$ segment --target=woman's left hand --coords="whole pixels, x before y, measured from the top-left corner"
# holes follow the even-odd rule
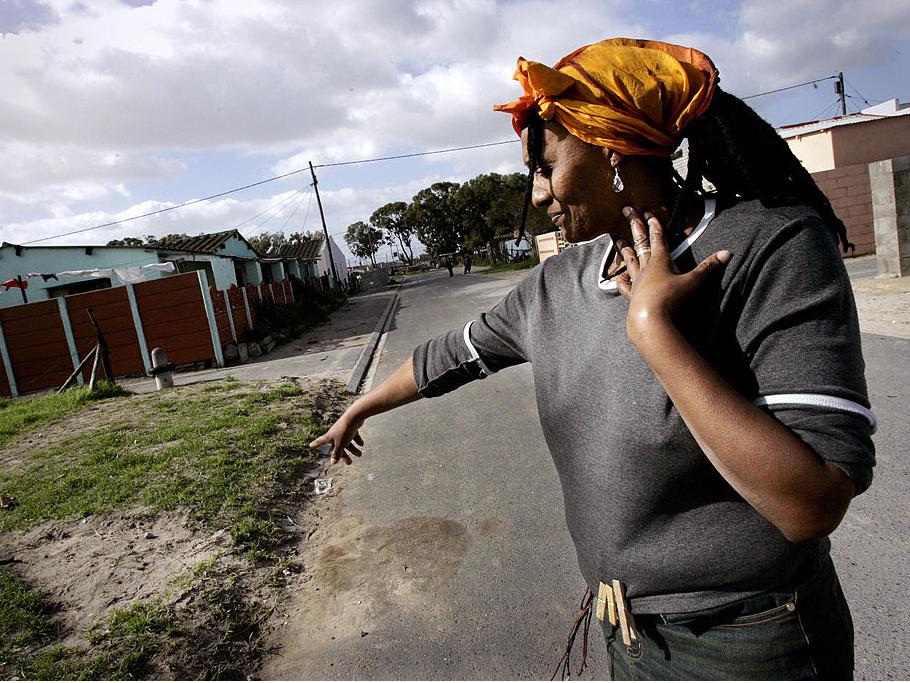
[[[704,284],[712,272],[720,268],[730,260],[730,251],[720,251],[710,256],[689,273],[679,273],[670,255],[670,251],[659,219],[645,211],[643,219],[632,207],[625,207],[622,212],[629,221],[634,243],[630,245],[622,239],[616,242],[624,261],[626,272],[617,279],[618,289],[630,303],[627,319],[627,334],[635,346],[646,339],[652,326],[671,324],[682,303],[694,295]]]

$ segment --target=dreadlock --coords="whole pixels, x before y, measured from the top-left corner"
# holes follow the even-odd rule
[[[845,226],[834,212],[827,198],[775,129],[740,99],[717,88],[705,114],[691,124],[685,132],[689,142],[689,159],[686,179],[682,184],[672,211],[668,231],[679,230],[686,218],[693,197],[701,192],[702,177],[714,184],[721,199],[759,199],[766,207],[807,203],[817,211],[846,253],[855,247],[848,240]]]
[[[527,216],[531,202],[535,174],[540,164],[542,129],[542,119],[537,114],[531,114],[527,129],[527,145],[529,170],[527,180],[518,235],[516,242],[524,238]]]

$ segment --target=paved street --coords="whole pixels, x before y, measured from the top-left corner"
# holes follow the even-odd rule
[[[548,678],[558,661],[584,587],[565,525],[560,487],[538,425],[530,368],[523,365],[439,399],[421,401],[372,419],[365,427],[366,455],[343,473],[337,495],[340,509],[339,536],[343,557],[332,570],[346,573],[345,586],[356,585],[356,610],[339,611],[302,658],[289,651],[270,673],[287,677],[359,679]],[[834,539],[835,555],[856,621],[858,679],[905,678],[910,670],[906,557],[909,549],[903,512],[910,507],[910,472],[900,445],[907,442],[906,402],[910,371],[910,341],[865,335],[864,340],[873,405],[882,424],[877,439],[879,465],[874,487],[856,501]],[[434,273],[412,281],[401,290],[400,305],[382,351],[377,382],[408,358],[414,346],[432,335],[460,325],[496,303],[515,281],[476,275],[450,277]],[[593,630],[586,678],[606,678],[603,638]],[[362,547],[363,537],[377,535],[389,539],[371,550]]]

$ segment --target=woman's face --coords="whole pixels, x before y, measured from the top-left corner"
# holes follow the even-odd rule
[[[608,232],[622,221],[622,195],[612,191],[613,172],[609,160],[609,150],[586,143],[575,137],[559,124],[548,122],[543,127],[539,168],[535,171],[531,202],[537,207],[546,209],[551,219],[568,242],[579,242],[589,240]],[[529,163],[526,129],[522,134],[523,157],[525,164]]]

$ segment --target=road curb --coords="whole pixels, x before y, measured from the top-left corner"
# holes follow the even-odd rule
[[[400,283],[396,288],[392,297],[374,329],[368,342],[362,351],[347,383],[346,389],[349,393],[356,394],[362,384],[381,336],[391,320],[394,309],[399,297],[399,292],[402,286]]]

